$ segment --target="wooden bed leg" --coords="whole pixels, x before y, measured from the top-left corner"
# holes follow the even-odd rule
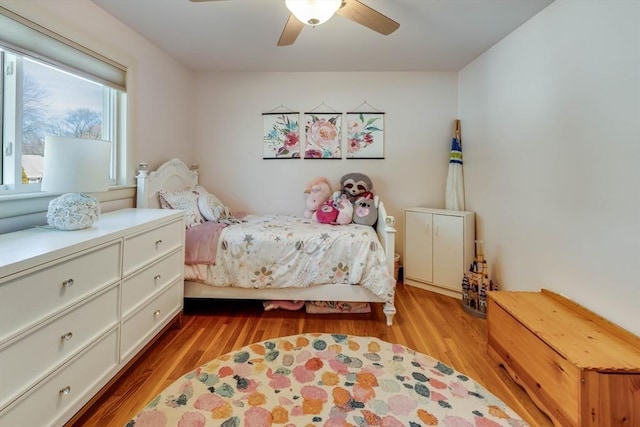
[[[385,302],[384,306],[383,311],[386,317],[388,326],[392,326],[393,322],[393,318],[396,312],[396,310],[393,302]]]

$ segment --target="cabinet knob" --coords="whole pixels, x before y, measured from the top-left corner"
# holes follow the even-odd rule
[[[66,341],[67,341],[71,340],[73,336],[72,332],[67,332],[67,333],[61,336],[61,340]]]
[[[71,278],[68,279],[63,281],[62,283],[63,287],[69,288],[70,287],[74,285],[74,280]]]
[[[161,246],[163,242],[160,238],[159,240],[156,240],[155,243],[156,247],[160,246],[160,244]]]
[[[59,393],[63,395],[69,395],[71,391],[71,387],[69,386],[67,386],[59,390]]]
[[[157,275],[153,277],[154,281],[157,281],[161,279],[161,275]]]
[[[157,311],[154,311],[153,315],[156,317],[160,315],[161,311],[159,310],[155,310]]]

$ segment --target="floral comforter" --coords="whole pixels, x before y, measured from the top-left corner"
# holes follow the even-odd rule
[[[395,281],[388,270],[384,251],[373,228],[369,226],[355,224],[345,225],[320,224],[304,218],[287,215],[248,216],[245,223],[225,227],[218,242],[215,264],[208,266],[207,283],[216,286],[233,286],[249,288],[271,288],[304,287],[322,284],[357,284],[363,286],[384,300],[392,300],[394,293]]]

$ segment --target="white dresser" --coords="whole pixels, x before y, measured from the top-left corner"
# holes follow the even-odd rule
[[[460,298],[462,279],[474,258],[475,252],[475,217],[474,212],[456,211],[418,207],[404,209],[405,236],[404,261],[404,283],[454,297]]]
[[[42,227],[0,235],[0,426],[60,426],[69,420],[162,330],[173,321],[180,323],[183,305],[184,223],[182,212],[154,209],[125,209],[105,214],[89,229],[73,231],[63,231]]]

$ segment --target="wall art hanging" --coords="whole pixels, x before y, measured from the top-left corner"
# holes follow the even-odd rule
[[[364,101],[361,105],[355,108],[356,111],[348,112],[346,115],[347,126],[346,130],[347,134],[347,159],[384,159],[384,113],[377,110]],[[356,110],[364,106],[367,106],[376,111],[370,112],[360,112]]]
[[[323,103],[311,111],[305,113],[305,146],[304,159],[340,159],[342,156],[341,146],[342,136],[342,114]],[[334,111],[330,112],[315,112],[318,108],[323,106]]]
[[[263,141],[263,159],[285,159],[300,158],[299,112],[269,112],[262,114],[263,118],[263,128],[264,132]]]

